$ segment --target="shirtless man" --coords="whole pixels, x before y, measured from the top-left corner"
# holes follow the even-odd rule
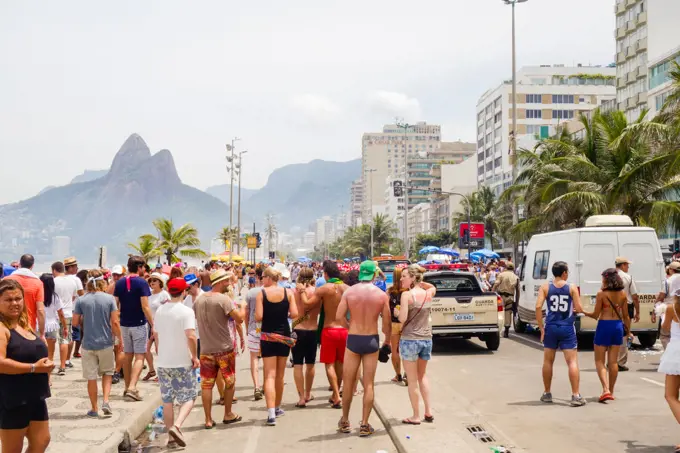
[[[212,287],[210,279],[210,275],[213,269],[212,262],[205,263],[204,270],[199,271],[199,276],[201,283],[201,290],[205,292],[210,292]]]
[[[389,298],[386,293],[372,283],[376,272],[375,262],[369,260],[362,263],[360,267],[359,278],[360,283],[351,287],[344,292],[341,302],[337,310],[336,319],[337,324],[347,325],[346,315],[349,310],[349,330],[345,355],[344,382],[356,382],[358,368],[362,363],[364,372],[363,378],[364,392],[362,418],[360,428],[360,437],[371,436],[375,432],[368,421],[373,406],[374,396],[374,382],[378,359],[379,344],[378,325],[378,318],[382,314],[382,329],[385,339],[384,345],[389,345],[391,336],[391,315],[389,305]],[[354,392],[345,391],[343,395],[343,414],[338,424],[338,430],[344,433],[350,433],[349,413]]]
[[[292,351],[294,370],[294,378],[299,397],[296,407],[303,408],[312,399],[311,392],[315,375],[315,367],[317,348],[317,338],[319,306],[306,311],[300,295],[304,292],[308,298],[312,297],[315,291],[315,283],[314,272],[309,268],[303,268],[298,274],[295,298],[300,317],[293,321],[293,330],[297,336],[297,341]]]
[[[324,314],[324,320],[321,341],[320,360],[325,366],[328,379],[332,390],[332,394],[329,400],[333,408],[342,409],[342,403],[339,390],[342,383],[343,365],[348,332],[346,321],[339,323],[336,318],[336,313],[342,297],[344,293],[349,287],[340,280],[340,270],[334,261],[326,260],[323,264],[324,277],[327,283],[317,289],[310,298],[305,292],[300,293],[307,311],[314,308],[321,302]]]

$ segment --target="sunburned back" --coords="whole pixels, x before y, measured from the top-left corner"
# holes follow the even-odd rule
[[[337,309],[340,303],[343,293],[349,288],[346,284],[328,283],[317,289],[317,292],[322,301],[324,312],[324,328],[329,327],[346,327],[343,325],[336,322],[336,317]]]
[[[374,285],[369,283],[360,283],[348,289],[345,298],[347,302],[350,317],[349,328],[349,334],[368,335],[373,335],[378,333],[378,319],[388,298],[386,294]]]
[[[622,290],[617,291],[598,291],[597,298],[602,302],[602,309],[598,319],[603,320],[618,320],[622,319],[615,313],[611,305],[614,304],[618,310],[619,315],[623,317],[623,310],[627,310],[626,306],[627,302],[626,293]]]

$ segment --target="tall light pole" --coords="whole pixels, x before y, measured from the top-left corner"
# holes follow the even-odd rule
[[[517,115],[516,82],[516,36],[515,13],[515,5],[518,3],[523,3],[529,0],[502,0],[507,5],[511,5],[512,9],[512,130],[510,134],[511,157],[510,162],[512,166],[512,184],[516,180],[518,171],[516,158],[517,146]],[[517,205],[513,202],[513,225],[517,225],[518,221],[518,210]],[[518,263],[517,256],[517,252],[518,248],[517,243],[513,240],[513,260]]]
[[[373,213],[372,200],[368,200],[370,201],[370,256],[372,260],[374,253],[374,222]],[[373,168],[369,168],[365,171],[369,173],[369,193],[373,194],[372,193],[372,173],[378,170]]]
[[[227,168],[230,173],[230,188],[229,219],[229,225],[230,235],[233,227],[233,197],[234,171],[234,161],[235,157],[234,153],[235,149],[235,142],[241,139],[235,136],[231,141],[231,145],[227,144],[226,147],[228,154],[226,158],[228,162],[228,166]],[[233,248],[233,240],[231,240],[229,246],[229,261],[231,261],[231,257]]]
[[[408,169],[407,167],[408,153],[406,145],[407,137],[407,132],[410,126],[409,124],[398,120],[395,125],[403,130],[403,139],[404,161],[403,183],[404,191],[403,193],[404,199],[403,230],[404,228],[403,240],[405,251],[404,255],[408,258],[409,253],[408,240],[408,224],[407,220],[409,204],[408,199]]]
[[[235,165],[238,175],[238,203],[237,226],[237,255],[241,256],[240,255],[240,239],[241,217],[241,186],[242,164],[242,155],[249,151],[245,150],[238,153],[238,161]]]

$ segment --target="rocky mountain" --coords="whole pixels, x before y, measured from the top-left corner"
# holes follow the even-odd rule
[[[182,183],[177,173],[172,155],[166,148],[152,155],[147,145],[139,135],[133,134],[125,142],[117,153],[109,170],[99,173],[99,177],[83,180],[84,175],[93,176],[98,172],[86,172],[80,177],[80,181],[46,191],[32,198],[17,203],[0,206],[0,255],[11,241],[16,251],[17,246],[33,253],[50,253],[50,239],[56,235],[70,236],[72,253],[85,257],[93,257],[98,246],[106,244],[110,255],[122,260],[129,251],[124,244],[134,242],[139,235],[153,232],[152,220],[161,217],[171,218],[178,226],[189,221],[198,229],[205,248],[209,248],[209,242],[223,225],[228,207],[218,199],[199,190]],[[249,215],[242,213],[243,218],[249,219]]]
[[[217,198],[228,205],[230,200],[230,184],[224,184],[222,185],[217,185],[208,187],[205,192]],[[241,188],[241,202],[245,205],[253,194],[254,194],[259,190],[253,189]],[[234,205],[236,206],[238,202],[238,193],[239,187],[235,184],[233,189]]]
[[[85,172],[73,178],[71,184],[90,181],[101,178],[107,174],[110,170],[85,170]]]
[[[352,182],[361,176],[361,160],[357,159],[346,162],[335,162],[320,160],[314,160],[308,163],[287,165],[272,172],[265,186],[252,195],[244,206],[251,215],[259,221],[269,212],[276,216],[277,227],[282,232],[293,226],[305,227],[324,215],[337,215],[340,211],[340,206],[343,205],[345,211],[349,210],[349,190]]]

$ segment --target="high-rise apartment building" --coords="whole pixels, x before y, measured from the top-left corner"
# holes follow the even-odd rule
[[[441,131],[440,126],[420,122],[404,128],[396,124],[385,125],[381,133],[364,133],[362,140],[362,182],[364,193],[362,216],[365,223],[376,214],[384,212],[384,195],[387,176],[398,177],[403,176],[406,159],[415,156],[419,153],[425,153],[439,149],[441,140]]]
[[[647,56],[648,40],[647,13],[646,8],[648,0],[616,0],[615,8],[616,16],[616,27],[615,31],[616,43],[616,68],[617,104],[618,110],[624,111],[629,121],[636,119],[647,105]]]
[[[316,238],[317,244],[325,243],[328,244],[335,240],[335,222],[333,218],[329,216],[325,216],[316,220]]]
[[[350,190],[350,227],[356,227],[362,225],[362,216],[364,193],[363,181],[360,179],[352,182]]]
[[[647,42],[648,46],[647,53],[648,81],[647,106],[650,111],[647,118],[651,119],[660,111],[672,87],[668,74],[672,67],[673,62],[680,63],[680,28],[678,24],[680,17],[680,2],[676,0],[647,0]]]
[[[517,148],[533,146],[538,138],[545,138],[555,133],[555,127],[578,117],[579,113],[589,111],[616,97],[615,77],[617,69],[613,67],[587,66],[566,67],[562,65],[545,65],[536,67],[524,67],[517,72],[516,106],[517,110]],[[506,80],[499,86],[484,93],[480,98],[477,105],[477,182],[491,187],[497,196],[512,183],[512,168],[509,157],[512,122],[512,80]]]

